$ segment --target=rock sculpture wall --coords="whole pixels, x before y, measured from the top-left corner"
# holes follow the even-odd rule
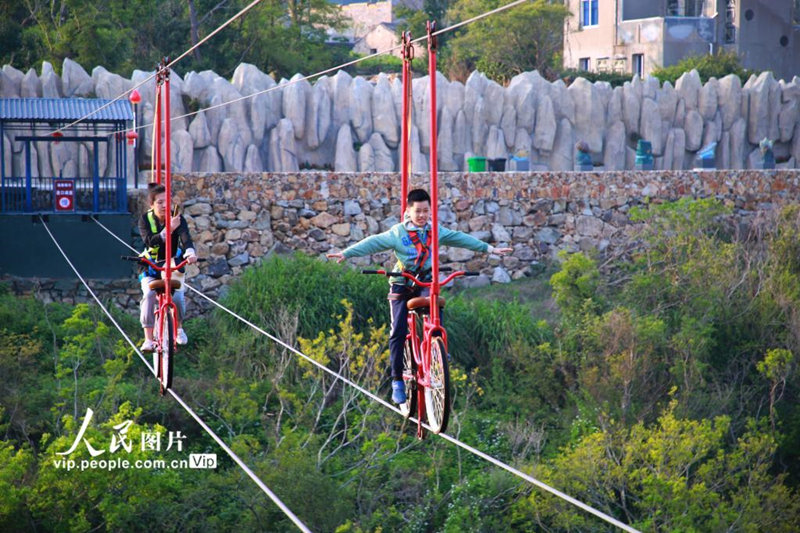
[[[573,170],[576,141],[588,143],[595,165],[605,170],[633,169],[635,141],[639,136],[651,142],[657,169],[678,170],[694,168],[697,150],[716,141],[716,168],[744,169],[757,167],[759,160],[758,142],[765,137],[775,141],[774,152],[780,168],[795,168],[800,158],[800,78],[778,82],[769,71],[744,82],[732,75],[702,83],[696,71],[684,74],[673,86],[653,78],[631,80],[621,88],[580,78],[568,87],[562,81],[548,82],[536,72],[520,73],[505,88],[474,71],[465,84],[437,75],[438,148],[439,168],[443,171],[465,170],[465,159],[473,154],[495,159],[519,152],[527,153],[535,169]],[[382,74],[370,80],[340,72],[310,82],[299,75],[277,82],[251,64],[240,64],[230,81],[210,71],[188,72],[184,77],[171,73],[171,106],[175,119],[172,124],[172,162],[177,172],[294,172],[300,169],[328,169],[340,172],[397,171],[400,136],[401,82],[398,76]],[[150,76],[150,72],[135,71],[129,80],[96,66],[90,77],[79,64],[65,58],[60,78],[46,61],[39,75],[32,69],[24,74],[7,64],[0,72],[0,97],[88,97],[113,98]],[[427,168],[430,149],[428,77],[413,79],[412,168],[418,172]],[[91,147],[38,144],[33,175],[73,171]],[[153,123],[154,84],[152,80],[140,89],[139,124]],[[22,145],[7,137],[2,140],[15,154],[4,163],[17,169],[22,165]],[[151,161],[152,129],[142,129],[142,164]],[[102,171],[112,166],[101,162]]]

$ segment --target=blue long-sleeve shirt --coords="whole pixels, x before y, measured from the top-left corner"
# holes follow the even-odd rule
[[[359,257],[390,250],[393,251],[398,261],[397,270],[407,269],[414,265],[418,256],[418,250],[414,245],[408,231],[417,229],[420,242],[426,242],[428,232],[432,230],[430,224],[426,224],[424,228],[415,228],[409,221],[392,226],[388,231],[368,237],[342,251],[342,255],[346,258]],[[463,232],[445,228],[440,225],[438,231],[438,240],[440,245],[464,248],[478,252],[488,252],[489,244]],[[432,269],[432,257],[430,253],[422,268],[423,272]],[[391,278],[390,283],[405,283],[405,278]]]

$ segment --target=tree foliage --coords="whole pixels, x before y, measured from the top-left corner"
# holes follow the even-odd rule
[[[126,76],[134,69],[152,70],[163,57],[175,58],[216,30],[250,3],[243,0],[178,0],[125,2],[120,0],[97,2],[86,0],[62,0],[51,2],[6,2],[0,2],[0,13],[6,15],[0,23],[0,34],[8,37],[0,47],[0,61],[25,69],[49,60],[57,69],[68,56],[89,70],[99,65]],[[297,72],[310,71],[330,66],[343,57],[343,52],[325,45],[324,26],[338,27],[340,20],[336,6],[324,0],[264,0],[201,46],[180,64],[179,71],[211,69],[222,75],[230,75],[240,62],[250,62],[264,71],[288,77]]]
[[[465,80],[467,75],[474,70],[478,70],[500,83],[510,80],[513,76],[526,71],[537,70],[547,77],[551,77],[559,70],[564,21],[569,12],[563,4],[540,0],[536,0],[496,14],[456,30],[443,53],[443,64],[452,79]],[[503,2],[496,0],[456,0],[448,8],[446,18],[447,24],[454,24],[471,18],[501,6]]]
[[[711,77],[721,78],[729,74],[733,74],[739,77],[744,83],[754,72],[742,67],[740,58],[735,51],[718,50],[714,55],[708,54],[687,57],[675,64],[667,67],[660,67],[653,70],[652,75],[664,83],[668,81],[674,85],[679,77],[692,70],[697,70],[703,84]]]

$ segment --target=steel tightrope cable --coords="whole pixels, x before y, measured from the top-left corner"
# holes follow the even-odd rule
[[[638,530],[588,505],[507,464],[445,433],[439,433],[438,436],[451,443],[520,478],[617,527],[622,530],[632,533],[640,533]],[[325,372],[362,393],[374,401],[404,417],[398,408],[363,387],[322,364],[233,311],[222,305],[185,282],[187,288],[216,307],[228,314]],[[93,217],[94,221],[106,231],[124,245],[136,253],[135,249]],[[414,417],[408,417],[412,421],[421,425],[432,432],[432,427]]]
[[[281,510],[301,531],[310,532],[310,530],[264,483],[222,440],[194,411],[173,389],[169,387],[168,392],[232,459]],[[156,376],[156,371],[142,354],[135,344],[103,304],[71,261],[51,231],[44,219],[40,216],[39,218],[44,228],[67,263],[95,301],[111,322],[119,331],[122,336],[131,346],[142,361],[151,372]],[[110,231],[101,224],[106,230]]]

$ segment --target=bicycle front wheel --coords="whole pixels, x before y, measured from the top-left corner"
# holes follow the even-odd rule
[[[446,351],[443,339],[439,337],[432,337],[430,353],[431,357],[430,366],[429,384],[425,389],[425,404],[428,423],[431,427],[432,431],[437,434],[446,430],[450,408],[450,396],[449,371]]]
[[[161,330],[159,333],[160,353],[159,370],[159,377],[161,394],[163,395],[167,389],[171,388],[172,384],[173,361],[175,349],[175,345],[173,319],[173,312],[167,311],[165,319],[161,323]]]

